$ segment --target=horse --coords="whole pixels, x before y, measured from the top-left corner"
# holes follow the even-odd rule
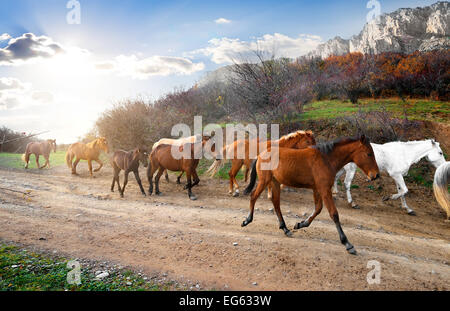
[[[371,145],[374,151],[377,163],[381,172],[387,172],[391,178],[393,178],[397,186],[398,192],[390,197],[384,197],[382,201],[393,200],[401,198],[402,205],[406,210],[409,215],[417,215],[407,204],[404,196],[408,191],[403,177],[407,174],[411,165],[416,163],[425,157],[436,168],[440,165],[445,162],[445,158],[438,142],[431,140],[424,140],[422,141],[398,142],[392,142],[380,145],[372,143]],[[333,192],[336,194],[338,192],[337,181],[344,172],[346,173],[344,184],[346,189],[347,199],[349,206],[358,209],[359,207],[354,203],[350,192],[351,188],[351,183],[356,171],[356,165],[353,163],[349,163],[342,169],[336,175]]]
[[[29,162],[31,154],[34,154],[36,162],[37,168],[42,169],[46,167],[50,168],[49,157],[52,149],[56,153],[56,139],[49,139],[42,142],[31,142],[27,144],[25,153],[22,155],[22,159],[26,164],[24,169],[28,169]],[[42,168],[39,163],[39,155],[43,155],[46,161]]]
[[[449,222],[450,220],[450,200],[448,192],[448,183],[450,179],[450,162],[445,162],[438,167],[435,173],[433,185],[433,189],[435,197],[440,206],[444,209],[447,215],[446,221]]]
[[[196,171],[199,161],[195,156],[200,151],[199,147],[203,148],[203,147],[207,140],[204,137],[200,146],[198,144],[187,143],[178,147],[179,151],[182,152],[189,149],[190,153],[187,158],[184,154],[178,159],[173,157],[172,150],[175,146],[167,144],[161,144],[154,149],[149,156],[149,164],[147,170],[147,176],[149,183],[149,195],[153,194],[153,181],[152,181],[154,173],[158,170],[158,172],[155,178],[155,195],[161,195],[159,188],[159,179],[165,170],[186,172],[187,183],[184,188],[188,190],[188,198],[195,201],[197,198],[192,192],[192,188],[200,182],[200,180]],[[192,183],[192,177],[194,178],[194,182]]]
[[[320,144],[301,149],[278,148],[278,167],[262,171],[261,164],[270,160],[270,150],[261,153],[252,167],[251,180],[249,185],[245,190],[246,195],[252,190],[258,175],[259,181],[257,187],[251,194],[250,207],[250,213],[241,226],[246,226],[253,221],[254,208],[256,201],[267,185],[272,184],[272,202],[279,221],[279,227],[288,236],[292,236],[291,232],[286,226],[280,208],[280,183],[290,187],[309,188],[313,190],[315,210],[308,218],[295,225],[294,230],[309,226],[315,218],[321,211],[324,202],[331,218],[334,222],[340,237],[341,243],[345,245],[347,251],[351,254],[356,254],[355,248],[348,240],[342,229],[339,219],[339,215],[334,202],[331,191],[336,173],[347,163],[354,162],[364,171],[370,180],[378,179],[379,171],[372,148],[368,139],[364,135],[356,138],[343,138],[330,142]]]
[[[128,152],[121,150],[115,151],[111,159],[111,164],[114,171],[114,175],[111,187],[111,192],[114,192],[115,181],[116,182],[121,196],[123,199],[125,188],[128,182],[128,176],[130,172],[133,172],[136,180],[140,188],[142,194],[146,196],[139,174],[139,164],[142,163],[144,167],[148,167],[148,154],[146,150],[137,148],[132,151]],[[124,170],[124,183],[122,188],[120,187],[119,176],[120,170]]]
[[[304,131],[300,130],[284,136],[275,141],[255,141],[257,140],[249,141],[248,139],[242,140],[238,140],[224,147],[221,154],[222,158],[225,158],[231,151],[234,157],[231,159],[232,165],[229,174],[230,179],[229,190],[229,194],[231,194],[235,197],[239,196],[239,186],[236,179],[236,176],[244,164],[246,168],[245,174],[245,182],[247,182],[249,170],[253,162],[256,158],[250,157],[250,143],[257,143],[257,155],[264,150],[270,148],[272,144],[276,144],[280,147],[299,149],[316,144],[316,142],[312,131]],[[206,172],[208,173],[212,172],[210,176],[214,176],[217,171],[223,164],[223,160],[216,157],[215,161]],[[238,150],[245,150],[244,159],[239,159]],[[271,194],[270,188],[269,187],[268,198],[270,198]],[[262,145],[267,142],[266,146]],[[235,191],[233,191],[235,186]]]
[[[108,153],[108,148],[106,138],[100,137],[87,144],[82,143],[78,142],[71,145],[67,150],[65,158],[67,166],[71,169],[73,175],[77,175],[76,168],[80,160],[87,160],[90,174],[91,177],[93,177],[92,165],[92,161],[96,161],[100,166],[93,172],[98,172],[103,166],[103,162],[99,158],[100,153],[102,150],[106,153]],[[72,161],[76,158],[75,162]]]
[[[161,139],[157,142],[153,144],[152,150],[153,150],[160,145],[164,144],[169,145],[181,146],[187,143],[195,143],[201,140],[203,136],[199,135],[195,135],[193,136],[185,137],[177,139],[163,138]],[[181,184],[181,178],[184,172],[180,172],[182,173],[177,177],[177,184]],[[167,182],[169,182],[169,178],[167,170],[165,170],[165,178]]]

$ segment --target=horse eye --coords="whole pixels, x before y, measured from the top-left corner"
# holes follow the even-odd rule
[[[374,155],[372,153],[368,153],[368,156],[371,157]]]

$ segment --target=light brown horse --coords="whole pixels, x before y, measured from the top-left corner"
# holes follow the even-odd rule
[[[111,192],[114,192],[115,181],[116,182],[121,196],[123,199],[125,188],[128,182],[128,176],[130,172],[133,172],[136,180],[140,188],[142,194],[146,196],[139,174],[139,164],[142,163],[144,167],[148,167],[148,154],[146,150],[140,148],[136,148],[135,150],[128,152],[121,150],[116,151],[113,155],[111,159],[111,164],[114,170],[114,175],[111,187]],[[124,170],[124,183],[122,188],[120,187],[119,176],[120,170]]]
[[[161,176],[165,170],[184,172],[186,175],[187,183],[184,188],[188,190],[188,195],[191,200],[196,200],[197,198],[192,192],[192,188],[200,182],[200,180],[196,171],[199,161],[198,157],[194,156],[202,149],[208,138],[203,137],[201,144],[195,144],[187,143],[181,146],[175,146],[166,144],[162,144],[156,147],[151,153],[149,157],[150,162],[147,171],[147,176],[149,183],[149,195],[153,194],[153,175],[158,169],[158,172],[155,178],[155,194],[160,196],[159,185],[159,181]],[[182,155],[179,159],[176,159],[172,153],[172,148],[178,148],[179,152],[184,152],[185,150],[189,150],[189,156]],[[194,181],[192,184],[192,177]]]
[[[257,158],[253,157],[250,157],[250,141],[247,139],[243,140],[238,140],[229,145],[225,146],[222,150],[222,158],[226,159],[227,154],[230,154],[230,150],[234,149],[231,168],[229,172],[229,194],[231,194],[235,197],[239,196],[239,186],[237,182],[236,177],[240,169],[244,166],[246,167],[245,174],[245,182],[247,182],[249,170],[253,161]],[[257,141],[257,154],[264,150],[270,148],[271,144],[276,144],[280,147],[288,148],[301,149],[316,144],[316,142],[312,131],[304,131],[300,130],[284,136],[275,141]],[[221,166],[224,161],[221,159],[216,159],[206,173],[212,172],[211,175],[213,176]],[[238,150],[245,148],[245,155],[244,159],[238,159],[239,155]],[[234,187],[235,191],[233,193]]]
[[[106,138],[102,137],[96,139],[90,143],[86,144],[78,142],[71,145],[68,149],[66,153],[65,159],[68,166],[71,170],[73,175],[77,175],[76,168],[80,160],[87,160],[90,174],[91,177],[93,177],[92,165],[92,161],[96,161],[100,166],[93,172],[97,172],[103,167],[103,162],[99,158],[100,153],[102,150],[106,153],[108,153],[108,148]],[[76,158],[74,162],[72,161]]]
[[[249,186],[245,189],[245,193],[249,193],[254,187],[257,174],[259,179],[258,186],[251,194],[250,213],[241,226],[246,226],[252,222],[255,203],[258,198],[267,185],[272,184],[272,202],[279,221],[279,227],[288,236],[293,235],[287,228],[280,209],[280,184],[300,188],[308,188],[313,190],[315,206],[315,212],[305,220],[295,225],[294,230],[309,226],[314,219],[321,211],[324,202],[331,218],[335,223],[340,237],[341,243],[345,245],[348,252],[356,255],[356,251],[345,235],[340,224],[338,212],[334,203],[331,190],[336,173],[347,163],[354,162],[363,170],[371,181],[379,177],[379,171],[372,148],[368,139],[363,136],[356,138],[344,138],[331,142],[299,150],[284,148],[278,148],[279,160],[278,165],[275,169],[261,170],[261,163],[270,161],[266,151],[260,154],[253,168]]]
[[[49,139],[42,142],[31,142],[27,144],[25,153],[22,155],[22,159],[26,164],[24,169],[28,169],[29,162],[31,154],[34,154],[36,162],[37,168],[42,169],[47,166],[50,168],[49,158],[51,150],[56,151],[56,139]],[[39,161],[39,155],[43,155],[46,161],[44,165],[40,168]]]

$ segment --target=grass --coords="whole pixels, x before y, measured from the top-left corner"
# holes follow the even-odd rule
[[[421,99],[411,99],[407,101],[407,109],[408,118],[412,120],[426,120],[440,122],[449,122],[450,108],[450,102],[446,102]],[[337,100],[325,100],[312,103],[305,106],[304,112],[300,117],[305,120],[311,120],[326,119],[347,116],[358,112],[359,107],[348,102]],[[386,111],[397,117],[403,117],[403,103],[400,99],[393,98],[389,99],[381,99],[377,100],[371,99],[364,99],[358,100],[363,111],[381,110],[382,106],[386,107]]]
[[[4,167],[13,168],[24,168],[25,162],[21,160],[22,154],[10,153],[0,153],[0,166]],[[51,152],[50,157],[50,165],[53,166],[65,165],[65,151],[58,151],[55,153]],[[37,168],[34,155],[30,156],[29,168],[34,169],[32,168]],[[45,158],[40,155],[39,162],[41,166],[45,163]]]
[[[120,291],[125,290],[132,291],[147,290],[151,291],[168,290],[174,287],[169,283],[161,285],[149,281],[129,270],[124,269],[109,273],[111,275],[101,280],[96,279],[93,271],[88,268],[81,267],[81,285],[72,285],[67,282],[67,274],[72,270],[67,267],[68,260],[64,258],[55,258],[50,256],[28,251],[14,246],[3,244],[0,244],[0,291],[62,291],[66,290],[75,291]],[[128,281],[132,285],[127,285]]]

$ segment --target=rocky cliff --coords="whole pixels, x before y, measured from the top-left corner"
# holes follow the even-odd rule
[[[350,52],[358,52],[375,54],[385,52],[395,52],[410,53],[417,50],[424,51],[446,48],[450,48],[450,2],[446,1],[444,2],[438,2],[430,6],[421,8],[403,8],[391,13],[381,15],[378,20],[374,19],[367,23],[359,34],[353,37],[348,40],[336,37],[321,45],[314,51],[309,54],[311,56],[319,56],[323,58],[333,55],[341,55]]]

